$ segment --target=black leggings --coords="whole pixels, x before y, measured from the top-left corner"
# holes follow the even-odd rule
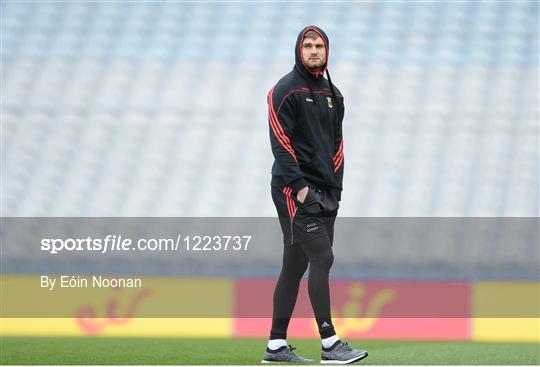
[[[334,259],[331,240],[328,236],[325,236],[291,245],[285,245],[284,248],[282,269],[275,290],[273,300],[273,318],[270,339],[286,339],[287,330],[296,301],[301,279],[309,264],[308,291],[321,338],[326,338],[336,334],[331,320],[329,285],[329,273]]]
[[[337,211],[313,216],[295,200],[290,187],[272,187],[272,197],[278,213],[283,236],[284,247],[282,269],[275,290],[273,300],[273,318],[270,339],[286,339],[287,330],[295,305],[301,279],[309,264],[308,292],[321,337],[325,338],[336,335],[331,320],[329,285],[329,274],[334,258],[332,248],[335,222]],[[331,199],[327,192],[318,189],[316,199],[323,201]]]

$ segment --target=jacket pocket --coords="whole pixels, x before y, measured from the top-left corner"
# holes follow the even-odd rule
[[[315,150],[309,145],[305,143],[301,143],[296,146],[300,167],[301,166],[307,166],[312,165],[315,159]]]

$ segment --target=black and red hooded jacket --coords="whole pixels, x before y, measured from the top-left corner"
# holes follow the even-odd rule
[[[303,187],[311,185],[332,192],[336,199],[340,200],[342,186],[344,166],[342,127],[344,112],[343,98],[337,87],[333,85],[327,70],[329,55],[329,41],[327,35],[318,27],[310,26],[303,29],[298,36],[295,48],[295,64],[293,70],[278,81],[268,94],[268,102],[271,146],[275,160],[272,169],[272,186],[290,187],[295,195]],[[326,63],[320,72],[315,73],[306,68],[301,55],[301,47],[306,33],[311,30],[317,32],[324,41],[326,50]],[[326,70],[328,80],[323,76]]]

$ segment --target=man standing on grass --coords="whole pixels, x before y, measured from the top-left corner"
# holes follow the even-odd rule
[[[339,339],[334,329],[331,318],[329,286],[329,272],[334,259],[332,249],[334,225],[341,197],[344,163],[342,131],[344,112],[343,98],[337,87],[333,85],[327,70],[329,51],[328,37],[319,27],[310,26],[303,29],[298,36],[295,48],[295,65],[292,71],[283,77],[268,94],[268,102],[271,146],[275,160],[272,170],[272,197],[277,210],[284,238],[284,246],[282,270],[274,292],[272,328],[263,363],[283,362],[304,363],[315,362],[296,355],[286,341],[287,330],[297,297],[300,281],[309,264],[308,291],[322,341],[321,364],[346,364],[358,361],[367,356],[367,351],[353,349]],[[328,79],[323,78],[325,70]]]

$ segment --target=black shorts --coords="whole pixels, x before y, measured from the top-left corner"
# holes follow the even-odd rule
[[[281,227],[283,234],[283,241],[285,245],[289,245],[325,236],[327,235],[331,244],[333,243],[334,225],[339,205],[337,199],[327,191],[310,185],[309,190],[304,203],[300,203],[292,193],[292,188],[288,186],[282,187],[272,186],[272,197],[277,210]]]

